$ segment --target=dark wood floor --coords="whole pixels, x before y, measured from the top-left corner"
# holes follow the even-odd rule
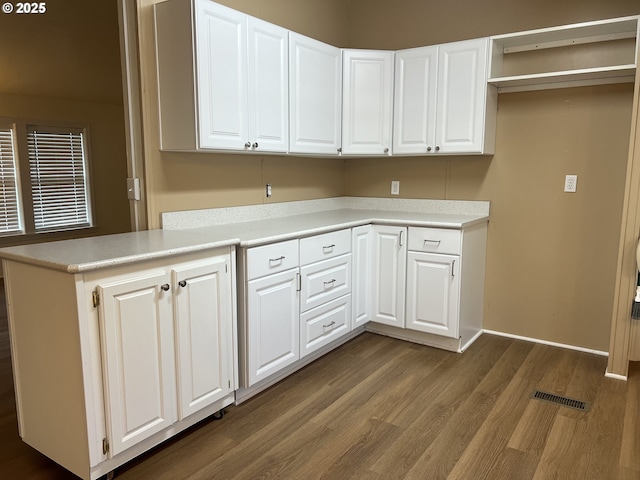
[[[242,405],[229,407],[223,420],[204,422],[116,471],[116,477],[123,480],[200,479],[448,479],[564,479],[622,480],[640,479],[640,370],[633,366],[628,383],[604,378],[606,358],[484,334],[468,351],[460,355],[367,333],[362,335]],[[0,358],[0,479],[71,479],[76,478],[21,442],[18,437],[9,357]],[[590,402],[591,410],[586,413],[529,398],[536,388]]]

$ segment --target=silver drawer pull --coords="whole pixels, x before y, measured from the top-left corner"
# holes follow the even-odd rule
[[[269,262],[280,262],[284,260],[285,258],[285,256],[281,256],[277,258],[273,258],[269,259]]]
[[[332,280],[324,282],[323,281],[325,288],[327,285],[331,285],[329,286],[333,287],[336,281],[336,279],[332,279]]]
[[[436,246],[440,245],[441,241],[442,240],[434,240],[426,239],[425,238],[424,243],[432,243],[436,244]]]
[[[323,324],[323,328],[328,328],[333,326],[334,324],[335,326],[335,321],[331,321],[333,322],[328,323],[330,324],[324,325]]]
[[[331,245],[321,247],[323,248],[323,250],[333,249],[335,246],[335,244],[333,244]]]

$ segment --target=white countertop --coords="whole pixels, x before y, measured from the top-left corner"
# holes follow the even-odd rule
[[[373,223],[460,229],[488,221],[488,205],[485,213],[452,213],[413,211],[373,210],[361,208],[335,208],[324,211],[313,211],[291,215],[277,215],[271,218],[203,226],[198,222],[192,222],[197,228],[189,228],[189,224],[182,224],[181,229],[162,229],[18,246],[0,249],[0,257],[73,273],[89,271],[232,245],[248,247]],[[216,209],[227,215],[230,209]]]

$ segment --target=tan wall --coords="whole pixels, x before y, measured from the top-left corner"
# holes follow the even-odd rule
[[[94,216],[98,227],[91,234],[104,234],[130,231],[129,205],[126,189],[127,164],[126,159],[117,8],[114,0],[66,0],[62,2],[47,2],[47,13],[30,15],[0,14],[0,117],[17,118],[35,122],[57,122],[89,125],[94,202]]]
[[[139,0],[142,80],[146,93],[143,98],[147,178],[149,223],[150,228],[159,228],[161,212],[332,197],[344,195],[345,188],[344,161],[340,159],[294,158],[279,156],[212,153],[179,153],[159,151],[157,89],[156,85],[153,37],[153,4],[159,0]],[[219,3],[331,44],[342,45],[347,43],[346,4],[339,0],[326,1],[306,0],[263,0],[259,2],[247,0],[223,0]],[[267,199],[265,195],[266,183],[272,183],[273,195]]]
[[[347,195],[389,196],[390,180],[400,180],[401,197],[491,200],[485,300],[485,328],[514,334],[605,351],[608,347],[633,97],[632,84],[500,95],[495,157],[455,157],[433,160],[422,158],[395,159],[391,161],[359,159],[347,161]],[[400,0],[395,2],[352,0],[349,18],[358,19],[350,33],[350,46],[397,49],[487,35],[640,13],[638,2],[566,1],[548,5],[541,2],[466,2],[463,10],[458,2],[432,2],[420,0]],[[578,192],[572,195],[562,192],[565,174],[578,174]]]

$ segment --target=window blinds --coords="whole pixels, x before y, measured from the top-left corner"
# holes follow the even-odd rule
[[[20,209],[18,201],[16,166],[14,151],[13,132],[12,128],[0,128],[0,234],[22,233],[20,214]]]
[[[36,127],[30,127],[27,134],[28,140],[29,161],[35,228],[36,232],[91,226],[91,222],[87,186],[87,174],[85,162],[83,131],[58,131]]]

